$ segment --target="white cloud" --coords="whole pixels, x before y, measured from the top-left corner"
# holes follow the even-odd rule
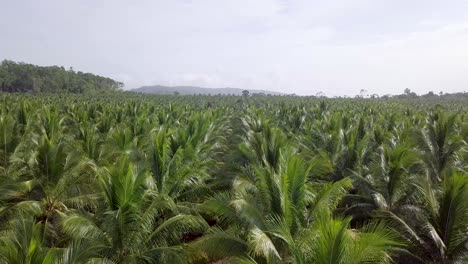
[[[232,0],[136,1],[110,0],[94,1],[88,0],[76,2],[52,0],[36,1],[31,0],[22,2],[10,1],[3,5],[4,12],[0,18],[0,35],[6,36],[0,44],[0,57],[47,65],[58,64],[114,77],[126,82],[128,87],[155,84],[178,85],[199,85],[211,87],[237,87],[251,89],[267,89],[305,94],[316,94],[319,90],[331,95],[356,95],[362,87],[372,93],[400,93],[407,87],[419,93],[442,90],[453,92],[467,89],[468,50],[467,1],[454,0],[449,4],[434,0],[403,1],[341,0],[315,2],[304,0]]]

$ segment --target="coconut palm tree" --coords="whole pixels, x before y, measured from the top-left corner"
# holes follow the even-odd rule
[[[427,174],[435,181],[442,182],[444,174],[448,170],[452,164],[456,163],[457,158],[456,153],[463,145],[462,139],[459,135],[459,129],[457,120],[458,116],[455,114],[448,114],[438,111],[433,113],[428,117],[426,126],[422,129],[418,131],[414,135],[415,140],[418,147],[421,151],[423,159],[426,164],[427,170]]]
[[[312,259],[306,246],[313,247],[311,237],[318,235],[318,231],[312,228],[318,219],[324,215],[331,216],[339,201],[351,185],[351,181],[347,179],[333,183],[323,184],[309,181],[312,166],[308,166],[295,149],[287,145],[281,145],[281,132],[265,129],[257,135],[253,132],[247,135],[248,142],[257,147],[251,152],[246,152],[252,160],[252,164],[244,169],[243,173],[234,180],[232,192],[218,194],[203,204],[203,209],[213,213],[218,219],[220,227],[225,229],[214,228],[210,233],[194,243],[195,248],[206,253],[208,257],[217,258],[227,258],[237,261],[248,259],[262,263],[307,263]],[[383,236],[381,246],[401,245],[396,242],[395,236]],[[347,231],[349,225],[349,219],[342,223]],[[376,247],[375,251],[388,258],[389,254],[382,254]],[[366,261],[359,260],[355,263],[362,263]],[[375,238],[380,236],[375,231]],[[385,239],[393,242],[387,244]],[[262,137],[262,133],[267,136]]]
[[[6,228],[0,231],[0,263],[19,263],[26,263],[30,264],[37,263],[49,263],[46,261],[47,249],[43,244],[42,228],[40,224],[36,223],[33,217],[26,215],[20,214],[8,222]]]
[[[452,172],[445,177],[440,187],[432,186],[430,177],[423,181],[418,185],[419,189],[422,194],[422,198],[424,213],[419,217],[418,221],[413,228],[419,232],[426,243],[425,259],[430,263],[462,263],[468,261],[468,249],[465,247],[468,242],[467,228],[468,214],[468,179],[467,175],[457,172]]]
[[[390,259],[391,249],[403,246],[399,241],[397,237],[389,228],[379,225],[374,229],[369,226],[362,231],[349,229],[349,220],[330,219],[333,209],[338,203],[339,198],[346,193],[346,186],[350,187],[350,181],[346,179],[342,181],[325,185],[320,191],[314,191],[309,184],[301,184],[296,177],[305,179],[304,171],[296,171],[283,175],[284,179],[283,183],[278,186],[276,193],[272,193],[260,180],[254,185],[239,193],[218,195],[206,202],[204,206],[206,210],[216,212],[219,218],[219,226],[228,226],[227,229],[214,228],[211,232],[194,243],[195,248],[204,252],[211,258],[222,258],[234,260],[241,258],[248,258],[259,263],[348,263],[347,260],[355,259],[355,263],[364,263],[368,260],[372,259],[376,262]],[[332,223],[342,227],[339,237],[332,238],[328,237]],[[332,240],[343,247],[345,253],[335,252],[333,244],[316,244]],[[250,188],[255,188],[256,194],[247,194],[248,190],[255,191]],[[336,255],[325,253],[328,249]],[[341,260],[335,262],[339,255]],[[325,252],[320,255],[319,249]],[[327,215],[329,218],[320,219]]]
[[[207,225],[203,218],[196,215],[179,214],[174,203],[159,196],[151,187],[155,183],[151,183],[152,179],[145,170],[143,164],[137,164],[130,162],[128,158],[124,157],[111,167],[101,169],[99,173],[99,180],[102,193],[102,207],[93,215],[74,214],[64,218],[64,232],[68,234],[76,241],[83,239],[92,239],[93,243],[104,249],[99,251],[100,256],[118,263],[135,263],[142,262],[154,263],[165,262],[178,263],[186,261],[183,250],[183,235],[190,231],[200,232],[206,229]],[[168,210],[173,215],[167,215]]]

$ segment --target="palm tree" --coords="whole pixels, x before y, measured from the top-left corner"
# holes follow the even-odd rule
[[[375,223],[369,224],[358,230],[348,228],[351,218],[343,219],[333,219],[323,213],[314,223],[310,229],[306,229],[299,240],[298,246],[301,251],[301,260],[294,263],[387,263],[391,263],[394,255],[399,252],[404,245],[400,240],[397,233],[382,223]],[[294,241],[287,241],[293,244]]]
[[[166,200],[151,189],[151,179],[142,164],[131,163],[128,158],[122,158],[110,168],[102,168],[99,173],[99,180],[102,191],[102,210],[97,210],[97,214],[87,216],[78,214],[74,214],[64,218],[64,231],[77,242],[83,239],[91,239],[96,247],[103,247],[99,252],[99,256],[109,259],[117,263],[133,263],[142,262],[157,263],[161,262],[182,263],[186,261],[183,250],[183,235],[190,231],[201,232],[208,226],[202,217],[178,213],[174,203]],[[167,215],[168,211],[172,211],[172,215]]]
[[[19,125],[13,116],[9,114],[2,114],[0,117],[0,172],[3,177],[5,177],[7,172],[9,163],[9,159],[11,155],[20,141],[19,129]]]
[[[34,221],[33,217],[27,215],[19,214],[7,224],[6,228],[0,232],[0,263],[7,263],[12,264],[16,263],[21,264],[25,263],[29,264],[38,263],[49,263],[45,261],[47,250],[43,245],[42,233],[40,225]]]
[[[0,213],[7,215],[12,213],[17,208],[37,208],[41,209],[36,214],[37,221],[43,224],[43,234],[48,236],[47,243],[51,245],[58,242],[60,235],[58,229],[60,214],[68,212],[72,208],[81,209],[85,208],[89,210],[95,206],[96,200],[93,177],[95,173],[95,164],[81,157],[78,152],[71,148],[71,143],[64,137],[59,136],[58,131],[51,139],[47,134],[40,135],[30,134],[29,140],[24,140],[16,149],[11,158],[11,166],[14,172],[1,188],[5,190],[1,198],[4,205]]]
[[[402,143],[385,145],[380,147],[374,161],[370,165],[369,170],[362,170],[354,174],[354,186],[355,194],[347,194],[343,201],[345,208],[343,211],[344,215],[352,216],[352,226],[358,226],[372,219],[384,219],[391,223],[393,227],[400,231],[410,244],[416,246],[411,252],[414,252],[424,247],[424,243],[418,234],[412,228],[413,220],[415,216],[421,213],[421,207],[416,203],[418,199],[416,183],[419,179],[420,162],[418,153],[412,150],[411,146]],[[400,251],[400,257],[404,257],[408,261],[422,261],[414,254],[409,254],[409,252]],[[363,175],[360,173],[367,173]]]
[[[427,172],[434,181],[442,182],[445,171],[451,167],[450,166],[456,162],[457,158],[456,153],[462,147],[463,143],[462,139],[459,135],[457,121],[458,116],[455,114],[448,115],[439,111],[431,114],[428,119],[425,128],[415,133],[415,137],[416,143],[422,153],[425,164],[426,162]]]
[[[258,164],[248,169],[233,182],[233,193],[221,193],[204,203],[203,209],[213,213],[219,218],[219,228],[214,228],[210,233],[194,243],[194,247],[213,258],[227,258],[233,261],[246,258],[261,263],[309,263],[315,256],[311,256],[311,252],[318,246],[313,243],[315,237],[320,236],[320,232],[314,226],[321,230],[333,221],[324,219],[322,224],[318,219],[327,215],[330,219],[340,199],[351,185],[351,181],[346,179],[333,183],[322,184],[309,182],[310,167],[306,166],[305,161],[301,158],[291,149],[286,148],[281,151],[282,155],[279,164],[274,167],[263,167]],[[391,232],[379,225],[379,228],[369,232],[368,238],[375,241],[366,241],[366,230],[362,235],[362,244],[360,249],[353,250],[348,248],[355,243],[350,239],[339,243],[347,243],[345,247],[351,251],[346,254],[356,254],[356,263],[364,263],[366,258],[359,259],[358,252],[366,250],[374,251],[372,256],[369,252],[368,258],[387,259],[390,248],[402,246]],[[342,225],[351,238],[353,232],[349,229],[349,219],[340,221],[334,220]],[[324,237],[319,241],[329,239]],[[220,230],[223,226],[228,228]],[[365,249],[365,245],[370,248]]]
[[[430,177],[418,185],[423,198],[424,210],[424,214],[420,216],[417,223],[413,228],[419,231],[421,235],[425,240],[427,249],[425,255],[430,263],[462,263],[468,261],[468,249],[465,247],[468,242],[467,228],[466,224],[468,220],[468,179],[467,175],[457,172],[452,172],[451,174],[447,174],[441,186],[437,187],[432,186]]]

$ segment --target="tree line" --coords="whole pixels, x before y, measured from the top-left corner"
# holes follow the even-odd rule
[[[94,91],[113,90],[117,90],[123,86],[123,83],[114,80],[109,78],[73,70],[73,68],[67,70],[63,67],[55,66],[48,66],[44,67],[35,65],[8,60],[4,60],[0,65],[0,91],[7,92],[23,92],[60,93],[64,92],[73,93],[84,93]]]

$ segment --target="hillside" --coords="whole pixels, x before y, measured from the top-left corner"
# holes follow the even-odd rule
[[[109,78],[100,76],[90,73],[86,73],[79,71],[74,71],[71,67],[68,71],[64,67],[54,66],[39,66],[31,64],[19,63],[13,61],[5,60],[0,64],[0,91],[7,92],[34,92],[57,93],[61,92],[82,93],[93,91],[116,90],[122,87],[123,83],[114,80]]]
[[[130,90],[130,91],[135,92],[153,94],[171,94],[178,93],[184,95],[196,95],[200,94],[207,95],[211,94],[212,95],[220,94],[227,95],[242,95],[242,91],[245,89],[235,88],[209,88],[190,86],[165,86],[158,85],[154,86],[145,86],[138,88]],[[282,95],[282,93],[272,91],[264,90],[248,90],[250,94],[260,93],[274,95]]]

